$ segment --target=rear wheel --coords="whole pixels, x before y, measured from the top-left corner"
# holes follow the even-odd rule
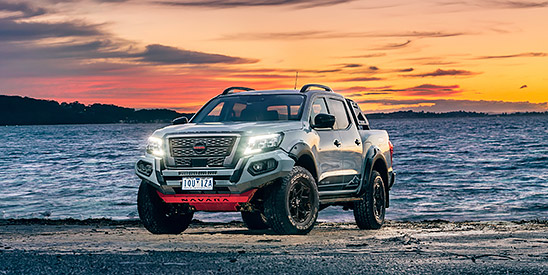
[[[262,213],[257,211],[255,212],[242,212],[241,215],[242,215],[242,219],[249,230],[258,230],[267,229],[269,228],[265,215]]]
[[[379,172],[373,170],[371,176],[370,180],[366,188],[366,191],[361,201],[354,202],[354,215],[357,225],[361,229],[377,229],[381,228],[384,222],[385,214],[386,199],[385,186],[382,178]]]
[[[315,180],[308,170],[299,166],[295,166],[291,172],[285,177],[270,187],[271,189],[264,205],[265,213],[268,224],[277,234],[306,234],[311,231],[317,219],[319,208],[319,196]]]
[[[146,182],[142,180],[138,193],[137,205],[140,219],[146,229],[154,234],[178,234],[187,229],[191,222],[193,217],[193,212],[185,211],[186,209],[176,207],[175,205],[170,205],[164,202],[159,196],[155,188]]]

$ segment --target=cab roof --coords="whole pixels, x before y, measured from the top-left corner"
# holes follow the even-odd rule
[[[287,89],[265,90],[255,90],[251,88],[243,87],[230,87],[224,90],[220,96],[243,95],[255,95],[278,94],[315,94],[319,93],[331,95],[342,96],[342,95],[336,93],[329,87],[324,85],[318,84],[305,84],[300,90],[292,89]],[[241,92],[232,92],[240,89]]]

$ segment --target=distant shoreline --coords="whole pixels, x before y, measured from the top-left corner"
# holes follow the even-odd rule
[[[488,118],[511,117],[541,117],[548,116],[548,113],[522,113],[500,114],[473,115],[463,116],[454,115],[456,116],[446,115],[449,113],[426,113],[423,115],[419,112],[412,112],[416,115],[408,116],[401,116],[398,111],[395,113],[378,113],[366,114],[366,117],[370,120],[379,120],[392,119],[396,120],[401,119],[436,119],[459,118]],[[69,126],[80,125],[112,125],[121,124],[125,125],[138,124],[171,124],[171,120],[160,120],[152,121],[129,121],[107,122],[94,122],[84,123],[80,122],[68,123],[46,123],[40,124],[36,123],[32,124],[0,124],[0,127],[11,127],[34,126],[58,126],[65,125]],[[188,114],[189,120],[193,114]],[[435,114],[433,115],[427,115],[429,114]]]
[[[25,97],[0,95],[0,126],[48,125],[105,124],[111,124],[166,123],[171,123],[172,120],[178,117],[184,116],[190,119],[194,114],[192,113],[180,113],[173,110],[165,109],[147,109],[137,110],[133,108],[129,108],[106,104],[97,104],[85,105],[78,102],[68,103],[61,103],[51,100],[44,100]],[[494,114],[475,112],[460,111],[440,113],[430,112],[419,112],[408,110],[410,111],[402,111],[386,113],[374,113],[366,114],[368,119],[397,119],[452,118],[495,117],[534,116],[548,116],[548,111],[544,112],[525,112]]]

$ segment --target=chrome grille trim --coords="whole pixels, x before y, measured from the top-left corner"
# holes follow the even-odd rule
[[[170,162],[176,167],[192,167],[192,159],[204,161],[208,167],[223,167],[228,157],[229,161],[234,152],[234,149],[238,139],[238,136],[234,135],[225,135],[221,136],[217,135],[191,135],[187,136],[180,136],[168,137],[169,152],[173,162]],[[202,143],[206,145],[206,149],[204,153],[199,153],[194,150],[193,146],[198,143]]]

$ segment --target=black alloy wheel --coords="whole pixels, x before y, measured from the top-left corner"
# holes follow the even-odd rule
[[[363,195],[362,200],[354,202],[354,208],[353,210],[355,219],[357,224],[360,229],[377,229],[381,228],[385,220],[386,204],[386,194],[385,185],[380,173],[377,171],[373,170],[370,179],[367,183],[365,194]]]
[[[300,178],[292,187],[289,193],[289,198],[288,202],[289,212],[293,220],[297,223],[303,224],[310,216],[312,207],[310,198],[311,194],[311,188],[306,185]]]
[[[315,180],[311,173],[306,169],[296,165],[289,174],[268,187],[267,195],[264,205],[264,213],[266,217],[268,225],[278,234],[306,234],[311,231],[316,221],[319,210],[319,195]]]

